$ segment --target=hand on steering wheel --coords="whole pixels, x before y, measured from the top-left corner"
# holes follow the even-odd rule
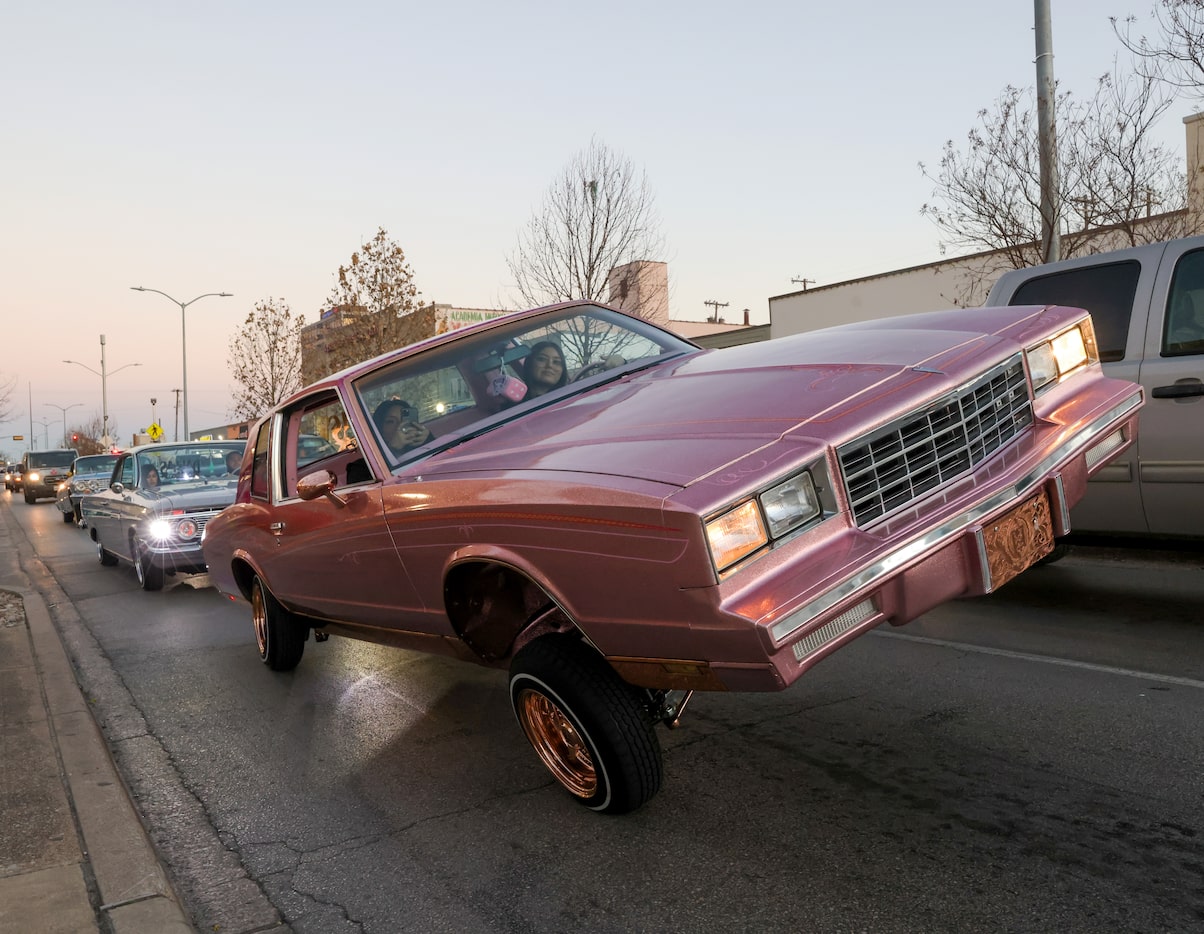
[[[602,372],[624,364],[627,360],[618,354],[612,354],[611,356],[586,366],[573,378],[573,382],[588,378]]]

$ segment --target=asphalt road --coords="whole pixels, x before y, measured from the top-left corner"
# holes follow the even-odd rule
[[[313,644],[295,673],[273,674],[257,660],[247,607],[226,602],[200,577],[171,579],[161,593],[141,593],[131,568],[101,568],[85,533],[62,522],[56,508],[1,494],[3,521],[20,523],[23,563],[48,600],[138,805],[200,931],[255,932],[281,917],[296,932],[813,931],[1204,932],[1204,558],[1081,548],[1056,565],[1030,570],[993,597],[955,602],[903,629],[871,633],[820,665],[789,691],[766,695],[695,695],[680,730],[662,733],[667,775],[662,793],[636,815],[605,819],[575,805],[547,776],[512,721],[502,673],[402,651],[337,640]]]

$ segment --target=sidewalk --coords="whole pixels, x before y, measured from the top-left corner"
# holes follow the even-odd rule
[[[20,567],[16,547],[4,523],[0,521],[0,934],[77,934],[94,931],[122,934],[187,934],[194,931],[175,896],[111,758],[104,739],[79,688],[70,663],[46,605]]]

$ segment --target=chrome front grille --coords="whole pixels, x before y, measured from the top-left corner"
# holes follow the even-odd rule
[[[867,436],[839,449],[840,464],[855,524],[861,527],[906,506],[927,493],[968,472],[1027,428],[1034,421],[1022,355],[1017,355],[932,404],[896,420]]]

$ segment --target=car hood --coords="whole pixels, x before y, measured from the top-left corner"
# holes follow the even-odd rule
[[[412,466],[423,477],[467,471],[566,471],[634,477],[685,487],[783,439],[817,451],[859,436],[887,419],[949,391],[1019,350],[1015,342],[987,334],[914,329],[861,332],[852,337],[836,329],[693,355],[626,374],[581,395],[558,401],[538,411],[520,414],[507,423]]]
[[[139,490],[134,495],[148,507],[156,512],[162,513],[177,509],[188,511],[197,511],[207,509],[222,509],[234,502],[237,489],[237,479],[176,484],[159,491]]]

